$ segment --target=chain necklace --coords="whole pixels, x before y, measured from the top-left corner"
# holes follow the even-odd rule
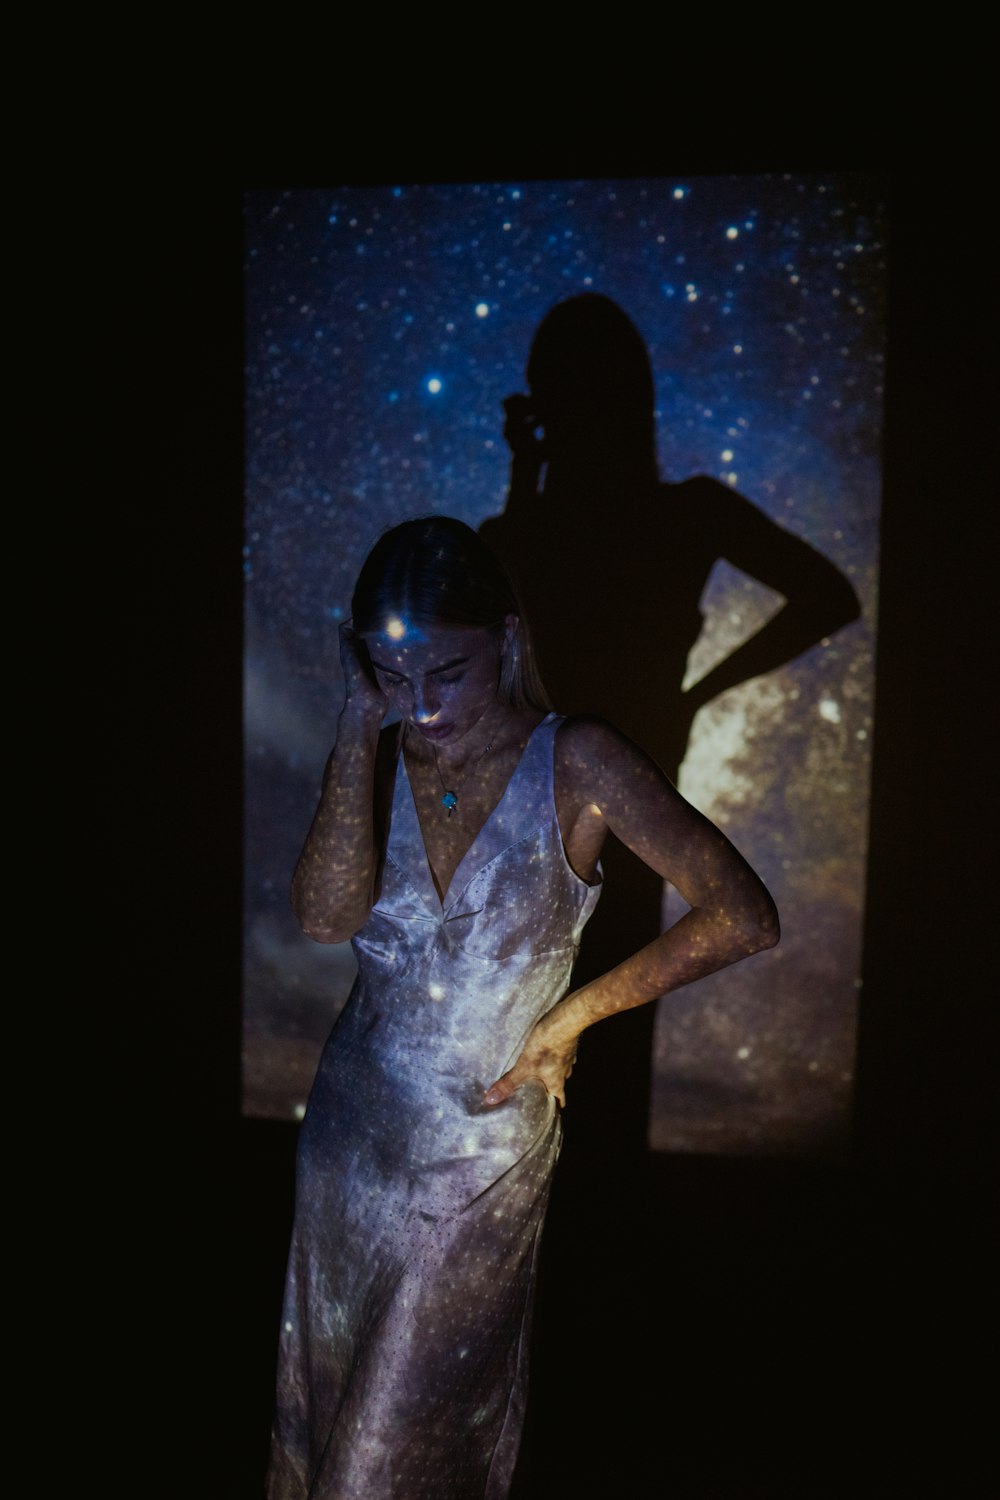
[[[435,767],[441,786],[443,794],[440,800],[442,804],[447,810],[449,819],[458,804],[458,793],[465,784],[470,774],[493,748],[493,742],[490,742],[467,770],[458,786],[450,788],[447,786],[441,773],[437,755],[436,747],[432,746]]]

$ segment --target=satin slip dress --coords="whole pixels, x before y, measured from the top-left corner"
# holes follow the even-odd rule
[[[535,728],[501,799],[457,868],[442,902],[433,883],[402,754],[398,759],[381,895],[353,942],[357,980],[324,1050],[299,1137],[294,1227],[282,1320],[277,1399],[268,1494],[273,1500],[502,1500],[509,1492],[523,1422],[532,1295],[540,1236],[562,1133],[557,1105],[540,1082],[528,1082],[496,1109],[482,1106],[483,1091],[513,1064],[534,1024],[566,993],[582,930],[598,901],[600,876],[590,885],[575,874],[564,853],[554,802],[554,740],[561,719],[551,714]]]

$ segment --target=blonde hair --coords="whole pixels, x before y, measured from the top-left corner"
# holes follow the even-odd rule
[[[524,614],[515,591],[501,563],[473,529],[453,517],[425,516],[401,524],[380,535],[362,565],[352,599],[353,628],[362,633],[380,629],[387,616],[395,612],[411,624],[461,625],[503,630],[508,615],[517,616],[517,626],[502,659],[497,692],[499,700],[517,709],[551,710],[551,704],[539,675]]]

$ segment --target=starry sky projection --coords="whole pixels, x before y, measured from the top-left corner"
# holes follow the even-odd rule
[[[863,618],[785,667],[726,693],[698,714],[679,782],[686,795],[722,826],[767,879],[783,915],[783,945],[673,997],[660,1015],[650,1141],[660,1149],[772,1153],[836,1151],[849,1122],[863,906],[877,571],[886,219],[879,180],[855,175],[772,175],[254,191],[246,196],[246,605],[247,827],[245,997],[245,1109],[286,1118],[301,1112],[321,1044],[354,976],[350,948],[317,946],[300,936],[287,904],[289,875],[308,825],[340,702],[337,634],[361,559],[382,528],[431,509],[477,524],[503,509],[509,469],[501,400],[525,388],[524,369],[535,328],[555,301],[589,289],[612,297],[635,322],[648,347],[655,379],[658,456],[663,479],[711,474],[811,543],[849,576],[862,601]],[[706,626],[687,663],[693,681],[769,616],[781,600],[764,586],[720,562],[701,601]]]

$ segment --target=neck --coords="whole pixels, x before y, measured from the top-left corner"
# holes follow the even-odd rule
[[[509,736],[509,727],[518,717],[509,705],[498,703],[485,712],[466,734],[453,746],[444,745],[436,746],[422,739],[418,732],[408,736],[408,743],[416,748],[420,759],[435,760],[439,768],[458,772],[465,766],[483,755],[489,745],[494,747]]]

